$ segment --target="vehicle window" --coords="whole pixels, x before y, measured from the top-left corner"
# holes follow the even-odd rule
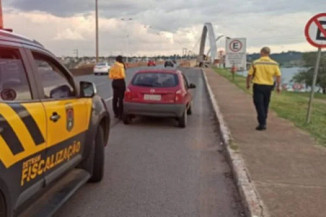
[[[136,75],[132,81],[132,84],[136,86],[153,87],[174,87],[178,85],[178,78],[176,74],[166,73],[138,73],[140,74],[136,74]]]
[[[44,91],[44,97],[48,99],[70,98],[74,96],[74,89],[72,85],[71,85],[65,75],[57,64],[48,57],[37,53],[33,53],[34,58],[38,71]]]
[[[184,74],[182,74],[183,80],[184,78],[184,83],[185,89],[188,89],[188,85],[189,87],[188,82],[188,81]]]
[[[14,101],[27,100],[31,100],[31,92],[25,69],[18,49],[14,49],[0,48],[0,101]]]

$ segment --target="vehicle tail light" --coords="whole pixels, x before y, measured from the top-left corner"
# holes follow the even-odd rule
[[[182,103],[183,99],[183,93],[181,89],[177,91],[176,90],[175,98],[175,102],[178,103]]]
[[[132,98],[132,94],[129,88],[127,88],[125,92],[125,100],[129,101],[128,100],[130,101]]]
[[[137,100],[138,96],[136,91],[131,89],[127,88],[125,92],[125,100],[128,101],[133,101]]]

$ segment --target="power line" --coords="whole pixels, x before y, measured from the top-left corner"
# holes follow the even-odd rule
[[[196,49],[199,45],[201,38],[200,36],[199,38],[195,44],[192,50],[193,52],[197,54],[197,52],[195,52]]]

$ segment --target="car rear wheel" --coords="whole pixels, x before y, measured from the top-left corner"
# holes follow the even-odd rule
[[[89,181],[92,182],[99,182],[102,180],[104,172],[104,137],[103,128],[101,127],[99,127],[97,132],[96,134],[94,148],[95,148],[94,153],[94,157],[93,166],[92,175]]]
[[[192,104],[190,102],[188,109],[187,110],[187,114],[190,115],[192,114]]]
[[[186,127],[187,123],[187,108],[183,113],[183,114],[180,118],[179,116],[178,123],[179,127],[184,128]]]

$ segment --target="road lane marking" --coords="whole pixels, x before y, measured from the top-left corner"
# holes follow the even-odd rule
[[[106,82],[101,82],[95,85],[100,86],[108,83],[108,81],[104,81]]]
[[[113,99],[113,97],[108,97],[110,98],[107,98],[106,97],[105,102],[107,102]]]

